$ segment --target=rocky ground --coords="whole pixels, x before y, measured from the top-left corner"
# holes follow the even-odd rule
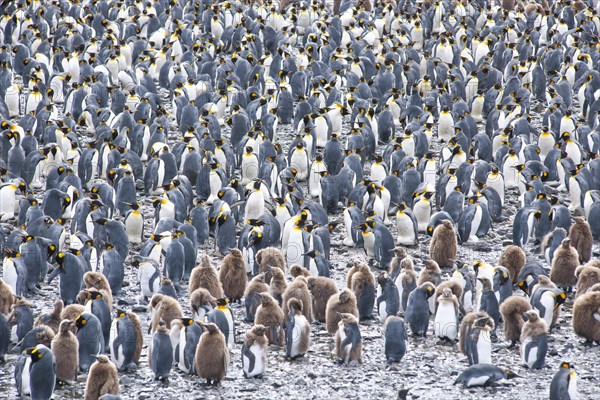
[[[398,391],[410,387],[409,398],[432,399],[438,398],[451,399],[513,399],[517,398],[540,399],[548,398],[550,382],[561,361],[568,360],[574,364],[579,376],[579,392],[582,399],[598,398],[600,375],[597,368],[600,361],[600,347],[584,347],[581,339],[574,335],[571,325],[572,303],[571,297],[563,308],[558,327],[551,332],[546,370],[529,371],[521,362],[518,348],[508,349],[500,327],[498,331],[498,339],[493,345],[493,360],[496,365],[509,368],[520,376],[505,386],[485,389],[466,389],[452,384],[459,373],[468,366],[466,357],[459,353],[457,344],[443,344],[432,336],[432,323],[429,337],[424,339],[410,338],[408,352],[400,364],[388,364],[384,358],[383,324],[376,320],[361,325],[364,346],[362,366],[351,368],[338,364],[333,354],[334,338],[328,335],[324,324],[313,323],[311,348],[305,358],[292,362],[284,360],[284,349],[270,348],[268,373],[261,379],[244,379],[241,366],[241,348],[244,332],[251,326],[243,321],[245,310],[242,305],[236,304],[232,306],[236,319],[236,344],[231,354],[231,366],[226,378],[217,388],[206,388],[198,377],[184,375],[174,367],[168,385],[152,381],[152,373],[147,362],[147,345],[151,337],[145,334],[145,344],[139,368],[134,372],[120,374],[122,397],[128,399],[262,399],[266,398],[313,399],[371,399],[396,398]],[[509,218],[506,222],[494,225],[491,232],[479,243],[473,246],[460,246],[459,259],[469,262],[484,260],[495,265],[504,247],[512,239],[512,221],[518,206],[518,191],[509,191],[504,214]],[[344,231],[341,213],[330,217],[342,223],[333,233],[331,253],[332,276],[340,288],[344,287],[348,261],[353,259],[368,260],[362,249],[351,249],[343,246]],[[146,306],[141,299],[136,272],[127,262],[126,271],[127,285],[117,303],[138,313],[146,334],[148,324]],[[8,354],[6,363],[0,366],[0,398],[13,398],[17,396],[13,375],[17,354]],[[58,279],[30,299],[36,316],[41,312],[50,309],[58,293]],[[54,398],[83,398],[86,377],[81,374],[75,384],[57,389]],[[408,249],[418,270],[428,255],[429,238],[422,235],[419,247]],[[150,231],[153,218],[152,200],[139,194]],[[526,248],[528,259],[534,259],[549,267],[534,244]],[[291,139],[291,126],[284,126],[279,129],[279,140],[286,146]],[[179,298],[186,314],[191,316],[186,287]],[[206,252],[211,256],[215,251],[211,241],[198,249],[199,255]],[[599,244],[595,242],[594,255],[598,256],[600,252]],[[173,127],[171,139],[175,140],[179,137]],[[220,266],[220,259],[211,257],[215,266]],[[132,247],[129,256],[137,254],[138,248]],[[390,228],[395,235],[395,218]],[[561,194],[561,201],[569,201]]]

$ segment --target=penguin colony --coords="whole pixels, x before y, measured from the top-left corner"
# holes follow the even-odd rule
[[[534,377],[548,382],[550,399],[577,398],[576,366],[568,361],[546,365],[557,336],[570,329],[590,346],[600,343],[600,265],[592,250],[600,235],[600,4],[596,1],[349,1],[215,2],[195,0],[46,2],[17,0],[1,2],[0,46],[0,361],[13,365],[16,394],[45,400],[68,383],[85,399],[120,398],[120,376],[146,370],[153,379],[167,384],[175,369],[215,386],[236,369],[246,378],[268,377],[273,357],[318,364],[320,356],[360,369],[365,358],[397,363],[433,336],[465,361],[455,382],[469,387],[495,385],[515,376],[514,365],[538,370]],[[512,239],[498,259],[491,258],[486,246],[500,222],[512,225]],[[495,365],[494,352],[504,347],[502,339],[519,348],[508,350],[513,366]],[[326,335],[330,357],[312,352],[315,332]],[[376,349],[362,338],[383,335],[386,345]],[[124,297],[132,291],[139,296],[133,301]],[[40,309],[40,299],[53,309]],[[572,306],[572,318],[562,310]]]

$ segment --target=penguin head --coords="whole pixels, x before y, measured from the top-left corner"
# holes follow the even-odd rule
[[[43,358],[44,354],[44,352],[40,351],[39,344],[38,346],[31,348],[26,349],[24,352],[25,354],[30,355],[30,357],[33,364]]]
[[[217,299],[216,304],[220,307],[224,307],[228,305],[229,303],[228,299],[225,297]]]
[[[213,323],[209,323],[207,324],[202,324],[202,327],[205,329],[207,333],[212,335],[213,334],[219,333],[220,331],[217,325]]]
[[[76,320],[76,326],[79,331],[81,329],[87,324],[88,320],[85,314],[81,314]]]
[[[563,362],[560,364],[560,368],[563,369],[571,370],[573,368],[573,364],[569,362]]]
[[[195,323],[194,319],[190,318],[181,318],[179,319],[185,327],[190,326]]]

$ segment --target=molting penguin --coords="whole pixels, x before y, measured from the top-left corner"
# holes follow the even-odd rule
[[[244,294],[247,282],[246,267],[246,263],[241,252],[237,249],[232,249],[230,253],[224,258],[219,271],[219,279],[223,288],[224,294],[233,301],[240,301]]]
[[[537,310],[528,310],[524,315],[527,321],[522,328],[520,339],[521,345],[521,356],[526,365],[531,369],[539,369],[545,366],[545,358],[548,347],[548,334],[547,336],[548,327],[545,321],[539,317]]]
[[[262,325],[258,324],[246,331],[244,343],[242,347],[242,365],[244,377],[248,378],[257,377],[262,377],[267,368],[267,363],[268,339],[265,337],[266,327]]]
[[[362,362],[362,338],[359,327],[357,318],[351,314],[345,313],[339,315],[340,322],[339,322],[335,340],[336,348],[335,352],[337,357],[346,365],[352,366],[356,366]]]
[[[357,300],[354,294],[349,288],[344,288],[338,293],[331,296],[327,302],[326,315],[326,320],[327,330],[329,334],[334,334],[338,328],[338,324],[340,321],[340,314],[351,314],[358,318]]]
[[[569,230],[569,237],[571,241],[571,245],[578,253],[580,263],[585,263],[590,260],[592,253],[593,239],[590,225],[581,217],[574,217],[574,221]]]
[[[435,316],[434,325],[435,334],[438,338],[451,341],[455,341],[458,337],[458,318],[460,306],[457,297],[452,292],[452,288],[447,287],[442,290],[441,294],[437,299],[438,304]]]
[[[464,342],[466,354],[470,365],[479,364],[491,364],[491,332],[495,327],[492,319],[488,316],[484,316],[476,319],[473,323]]]
[[[136,314],[117,309],[115,317],[111,325],[109,343],[110,354],[112,362],[116,365],[119,370],[133,370],[137,368],[143,343],[143,336],[140,322]]]
[[[290,359],[294,359],[305,355],[310,346],[310,324],[306,318],[302,313],[302,309],[303,305],[302,301],[295,298],[290,298],[287,303],[289,311],[289,317],[287,321],[285,333],[286,353],[286,358]]]
[[[279,346],[283,346],[284,340],[284,332],[282,327],[284,319],[283,312],[275,299],[269,294],[264,292],[259,294],[261,302],[256,311],[255,320],[255,324],[265,326],[266,330],[265,336],[266,336],[270,344]]]

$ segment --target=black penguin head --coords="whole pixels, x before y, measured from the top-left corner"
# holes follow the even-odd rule
[[[217,306],[224,307],[228,305],[229,303],[227,298],[223,297],[224,298],[218,298],[216,302]]]
[[[78,330],[82,329],[87,323],[88,321],[84,314],[81,314],[76,320],[76,326]]]
[[[40,351],[38,347],[37,346],[35,347],[26,349],[24,353],[30,355],[32,363],[34,363],[38,361],[43,358],[44,354],[44,353]]]
[[[190,326],[195,323],[194,319],[190,318],[181,318],[179,319],[185,327]]]
[[[117,308],[115,314],[117,319],[125,317],[127,314],[128,313],[124,310]]]

